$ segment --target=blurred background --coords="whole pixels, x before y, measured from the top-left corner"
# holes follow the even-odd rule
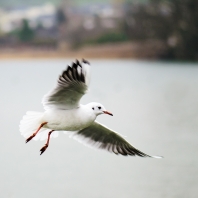
[[[198,78],[198,0],[192,0],[122,0],[96,0],[92,1],[86,0],[47,0],[0,0],[0,116],[1,120],[0,143],[0,197],[11,198],[90,198],[197,198],[198,194]],[[51,139],[49,148],[41,157],[39,150],[46,143],[33,141],[25,145],[25,139],[19,134],[19,123],[26,111],[30,110],[42,112],[41,98],[55,85],[58,75],[69,65],[76,59],[86,58],[91,64],[92,76],[89,93],[82,98],[82,105],[93,101],[102,103],[114,116],[99,116],[97,120],[112,129],[125,136],[130,143],[147,154],[164,156],[164,159],[156,159],[118,156],[101,150],[90,149],[60,133],[58,138]]]
[[[92,1],[88,0],[72,0],[0,0],[0,48],[1,56],[7,56],[10,52],[13,57],[17,54],[29,56],[47,56],[76,57],[76,55],[98,58],[104,57],[111,58],[113,57],[128,58],[186,60],[194,61],[198,59],[198,5],[197,0],[186,0],[182,1],[176,0],[110,0],[106,1],[96,0]]]

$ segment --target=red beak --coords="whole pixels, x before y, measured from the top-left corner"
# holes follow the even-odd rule
[[[104,113],[109,115],[113,116],[113,114],[107,111],[103,111]]]

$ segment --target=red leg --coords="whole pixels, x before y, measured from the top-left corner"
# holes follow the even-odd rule
[[[49,145],[50,137],[51,133],[55,130],[51,130],[48,134],[48,138],[46,144],[39,150],[41,151],[40,156],[44,151],[45,153],[45,151]]]
[[[36,136],[36,135],[42,127],[46,124],[47,124],[47,122],[43,122],[45,123],[42,123],[36,131],[36,132],[32,134],[29,138],[26,139],[26,143],[30,141],[32,138]]]

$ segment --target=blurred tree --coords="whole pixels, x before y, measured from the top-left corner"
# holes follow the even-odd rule
[[[28,42],[33,40],[34,36],[34,31],[29,27],[28,20],[24,19],[23,19],[21,28],[18,33],[18,38],[19,36],[20,41],[24,42]]]
[[[107,43],[120,42],[127,41],[128,39],[126,35],[122,33],[116,32],[109,32],[105,34],[103,34],[97,38],[95,39],[93,39],[93,43],[99,43],[99,44],[103,43]]]
[[[183,0],[182,2],[178,0],[173,0],[175,1],[170,1],[170,3],[172,14],[171,16],[172,20],[172,33],[173,35],[176,39],[176,43],[175,47],[173,51],[175,57],[181,59],[194,60],[198,60],[198,1],[196,0]]]
[[[56,15],[57,21],[59,25],[67,22],[67,19],[65,14],[62,8],[59,8],[57,11]]]
[[[182,0],[184,1],[176,0],[151,0],[147,3],[141,4],[135,4],[131,3],[126,5],[125,26],[125,31],[129,37],[133,40],[149,40],[147,39],[161,40],[166,48],[166,51],[164,51],[163,56],[165,58],[185,60],[198,60],[198,1],[196,0]]]

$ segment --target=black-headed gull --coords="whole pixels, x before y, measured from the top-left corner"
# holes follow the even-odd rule
[[[44,106],[45,112],[36,112],[28,111],[21,121],[19,126],[21,134],[26,138],[26,143],[32,139],[37,140],[47,140],[46,144],[40,149],[42,155],[49,145],[50,137],[58,137],[58,131],[68,131],[75,138],[88,145],[107,150],[116,154],[146,157],[162,158],[161,157],[148,155],[135,148],[120,135],[114,131],[95,121],[98,115],[105,114],[113,116],[112,114],[106,110],[102,104],[94,102],[84,105],[79,103],[81,98],[87,91],[90,79],[90,63],[83,59],[81,63],[77,60],[72,66],[68,66],[59,77],[56,87],[46,95],[44,97],[42,101]]]

